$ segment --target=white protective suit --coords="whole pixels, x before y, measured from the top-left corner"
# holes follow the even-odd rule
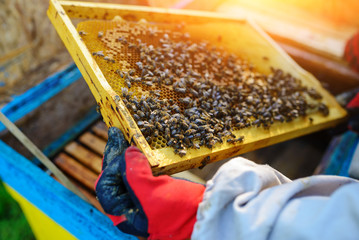
[[[292,181],[277,171],[267,165],[258,165],[241,157],[233,159],[221,167],[213,178],[207,184],[203,200],[198,207],[197,220],[192,235],[192,239],[242,239],[246,240],[255,239],[261,240],[266,239],[284,240],[293,239],[314,239],[318,240],[339,239],[359,239],[359,182],[353,179],[335,176],[313,176]]]

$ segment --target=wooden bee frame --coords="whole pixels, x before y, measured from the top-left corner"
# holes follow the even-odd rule
[[[155,174],[170,174],[188,169],[199,167],[211,162],[218,161],[257,149],[336,125],[346,116],[346,112],[312,75],[304,70],[291,59],[274,41],[252,22],[246,19],[231,18],[218,14],[206,12],[165,9],[121,5],[51,0],[48,12],[49,17],[82,74],[97,102],[104,120],[108,127],[114,126],[120,128],[128,140],[139,148],[146,156]],[[98,19],[111,20],[116,16],[121,16],[124,20],[137,21],[143,18],[150,22],[173,23],[179,23],[184,21],[188,24],[201,24],[200,28],[193,29],[211,42],[221,36],[221,42],[227,47],[239,53],[255,64],[259,71],[268,73],[269,65],[282,69],[297,78],[301,79],[304,85],[314,87],[322,96],[330,111],[328,116],[324,117],[319,113],[310,114],[308,117],[296,119],[292,122],[280,124],[274,123],[270,129],[266,129],[251,127],[240,130],[240,135],[245,135],[244,143],[229,144],[225,142],[211,149],[203,147],[199,149],[190,149],[185,157],[174,154],[173,149],[169,147],[153,150],[148,144],[122,100],[109,84],[72,23],[71,19]],[[263,56],[270,59],[269,63],[264,63]]]

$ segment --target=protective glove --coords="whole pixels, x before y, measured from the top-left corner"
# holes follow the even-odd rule
[[[95,188],[98,199],[104,210],[109,216],[113,222],[121,231],[138,236],[149,237],[149,239],[183,239],[190,238],[196,219],[197,209],[199,204],[202,200],[205,188],[203,185],[180,179],[175,179],[168,176],[163,176],[153,177],[151,168],[145,156],[135,147],[129,147],[120,130],[116,128],[110,128],[108,133],[109,137],[105,150],[103,162],[103,169],[96,183]]]

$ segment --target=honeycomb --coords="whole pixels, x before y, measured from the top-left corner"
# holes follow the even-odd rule
[[[131,98],[135,98],[140,99],[144,96],[150,97],[156,91],[160,91],[159,100],[164,99],[170,99],[181,108],[182,113],[186,106],[179,100],[187,96],[185,93],[175,92],[172,86],[153,84],[146,86],[146,74],[143,78],[143,72],[137,64],[143,62],[149,54],[157,56],[155,60],[149,60],[156,70],[161,63],[163,67],[168,63],[163,64],[160,59],[164,59],[163,55],[167,55],[169,52],[157,52],[156,47],[163,44],[165,49],[187,49],[189,57],[184,60],[180,60],[182,64],[188,64],[198,70],[198,74],[204,77],[204,71],[200,70],[204,58],[213,57],[211,50],[201,50],[205,53],[191,55],[190,52],[195,52],[196,47],[191,49],[192,45],[182,47],[176,42],[187,41],[194,45],[207,46],[202,44],[204,41],[192,39],[185,32],[181,32],[181,25],[165,24],[155,24],[144,21],[136,22],[131,22],[120,19],[116,21],[108,21],[100,20],[81,22],[77,29],[87,47],[92,54],[94,58],[112,89],[120,96],[125,97],[124,88],[131,92]],[[239,81],[237,77],[232,77],[237,65],[241,71],[241,75],[245,84],[252,87],[241,90],[241,96],[247,97],[242,101],[252,104],[255,99],[273,99],[278,95],[263,94],[263,96],[255,95],[249,97],[250,91],[257,92],[253,88],[261,86],[266,92],[271,82],[263,82],[261,79],[263,75],[255,70],[252,65],[241,59],[237,59],[234,63],[232,72],[230,65],[226,65],[226,71],[222,70],[224,61],[233,58],[224,51],[220,50],[218,52],[225,55],[215,55],[215,63],[209,66],[210,73],[207,73],[211,83],[217,88],[224,86],[235,86],[237,81]],[[160,132],[158,137],[149,136],[149,142],[152,149],[159,149],[167,147],[168,135],[164,136]],[[247,124],[260,126],[260,120],[255,118],[250,113],[244,112],[245,116],[249,119]],[[170,35],[176,44],[165,46],[166,34]],[[317,100],[317,92],[313,89],[309,89],[307,93]],[[293,91],[302,91],[303,87],[299,84],[294,84],[294,88],[288,90]],[[146,43],[145,52],[141,52],[135,49],[140,45]],[[132,81],[126,80],[125,74],[129,74],[134,79],[140,79],[140,81]],[[246,110],[252,113],[258,105],[252,105]],[[175,64],[172,65],[177,73],[183,71]],[[134,106],[125,103],[132,114]],[[223,113],[218,109],[219,116],[227,116],[227,113]],[[298,80],[289,76],[292,83],[294,83]],[[215,76],[222,71],[225,75]],[[286,93],[287,88],[279,88]],[[240,129],[233,126],[233,130],[236,131]],[[240,104],[245,104],[240,100],[236,100]],[[210,47],[216,49],[215,45]],[[212,138],[213,134],[208,133]],[[168,144],[171,147],[171,140]],[[187,52],[182,56],[187,56]],[[284,83],[284,79],[279,81]],[[203,104],[209,104],[207,101]],[[181,56],[180,52],[177,56]],[[256,81],[256,85],[252,84]],[[226,97],[226,93],[222,96]],[[319,95],[319,99],[323,98]]]
[[[153,33],[150,37],[145,31],[148,27],[146,22],[136,23],[121,20],[116,21],[92,20],[90,21],[80,22],[77,27],[83,41],[93,56],[109,84],[116,93],[121,97],[122,88],[127,86],[123,77],[116,73],[116,70],[126,71],[135,70],[135,77],[139,77],[141,73],[136,66],[136,62],[140,61],[140,55],[133,49],[128,46],[132,43],[139,43],[135,41],[147,42],[147,46],[151,44],[155,46],[159,43],[158,35],[174,31],[180,36],[180,26],[175,26],[167,24],[162,24],[157,27],[153,27]],[[145,86],[140,83],[132,83],[130,90],[139,100],[144,95],[150,96],[150,90],[160,90],[161,92],[159,99],[173,99],[183,111],[183,105],[178,99],[184,97],[184,94],[176,93],[170,87],[163,85],[161,87],[157,86],[149,87]],[[167,142],[161,135],[151,141],[151,149],[158,149],[166,147]],[[126,38],[127,44],[117,41],[120,38]],[[101,52],[108,60],[95,54]]]

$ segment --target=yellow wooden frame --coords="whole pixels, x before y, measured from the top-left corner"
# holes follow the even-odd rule
[[[48,15],[87,83],[97,102],[104,120],[109,127],[114,126],[119,127],[124,133],[126,138],[137,146],[146,156],[155,174],[170,174],[188,169],[202,166],[208,163],[228,158],[250,151],[336,125],[340,121],[345,117],[346,113],[329,93],[321,87],[320,83],[309,73],[304,70],[298,65],[265,33],[249,20],[229,17],[214,13],[195,11],[164,9],[144,7],[97,3],[91,3],[50,0]],[[270,49],[276,59],[280,59],[286,71],[297,77],[304,79],[306,84],[315,87],[323,97],[330,110],[329,116],[324,117],[317,113],[310,116],[313,122],[309,118],[296,120],[285,124],[275,124],[268,130],[253,127],[241,130],[241,135],[245,136],[244,143],[234,145],[222,144],[211,149],[203,148],[196,150],[189,150],[187,155],[182,158],[174,154],[172,149],[168,148],[152,150],[140,131],[132,117],[122,101],[106,80],[99,67],[76,30],[71,19],[103,19],[110,20],[119,15],[126,20],[138,20],[142,18],[155,22],[180,22],[184,19],[188,24],[195,23],[232,24],[245,23],[254,30],[260,39],[260,47]]]

